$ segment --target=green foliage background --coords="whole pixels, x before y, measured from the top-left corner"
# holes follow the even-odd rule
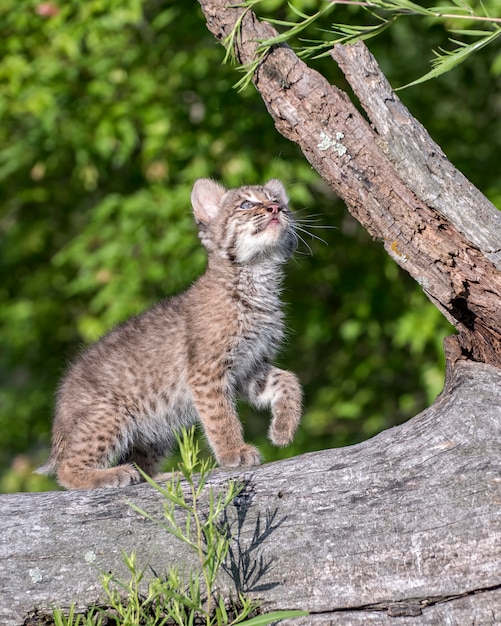
[[[280,362],[300,375],[306,391],[305,417],[294,445],[278,451],[265,441],[267,417],[242,410],[248,437],[259,444],[267,460],[320,448],[352,444],[410,417],[431,402],[441,388],[443,379],[442,339],[451,330],[420,290],[359,227],[294,146],[278,135],[264,106],[252,86],[239,94],[231,87],[239,77],[234,68],[220,65],[225,52],[208,33],[197,0],[100,0],[53,2],[3,0],[0,7],[0,422],[0,491],[51,489],[55,484],[30,472],[48,453],[54,390],[68,362],[84,344],[94,341],[114,324],[188,285],[204,269],[204,258],[190,214],[189,195],[194,179],[207,176],[222,180],[228,187],[262,182],[273,176],[285,181],[294,207],[336,229],[314,230],[328,242],[311,241],[313,256],[299,254],[289,267],[286,292],[291,333]],[[401,93],[401,97],[463,172],[495,201],[501,197],[498,162],[501,141],[500,112],[501,55],[494,49],[487,49],[442,79]],[[427,71],[432,46],[445,45],[442,25],[402,19],[369,45],[394,86],[408,82]],[[257,8],[267,15],[290,17],[284,0],[267,0]],[[343,80],[333,63],[325,58],[316,65],[329,79],[343,86]],[[294,5],[306,12],[318,8],[319,0],[295,0]],[[351,7],[341,7],[335,21],[349,20]]]

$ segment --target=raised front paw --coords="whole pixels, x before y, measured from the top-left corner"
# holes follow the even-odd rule
[[[229,467],[252,466],[260,464],[260,453],[256,447],[245,444],[238,448],[218,453],[217,456],[218,463],[222,466]]]
[[[274,419],[270,426],[269,433],[269,438],[273,444],[280,447],[284,447],[290,444],[293,440],[296,429],[296,423],[293,421]]]

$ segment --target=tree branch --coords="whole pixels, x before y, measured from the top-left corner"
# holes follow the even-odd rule
[[[289,47],[282,45],[271,49],[257,68],[253,80],[279,132],[300,146],[307,159],[332,189],[343,198],[349,210],[374,238],[380,239],[390,256],[420,284],[426,294],[456,328],[463,356],[501,367],[501,274],[498,267],[501,257],[498,235],[501,216],[491,204],[448,163],[446,176],[441,174],[446,158],[435,144],[421,132],[415,142],[427,157],[426,165],[434,168],[423,188],[410,188],[404,169],[398,171],[378,135],[350,101],[347,95],[301,61]],[[270,39],[278,33],[268,24],[259,22],[251,10],[227,6],[225,0],[199,0],[206,17],[208,28],[222,42],[241,19],[241,36],[234,38],[236,58],[244,64],[254,61],[259,41]],[[472,204],[473,208],[489,221],[487,229],[478,228],[474,242],[469,238],[472,232],[464,228],[472,212],[463,217],[462,207]],[[400,140],[401,153],[392,157],[397,162],[409,161],[408,169],[414,170],[415,150],[407,150],[408,142]],[[351,55],[344,65],[356,66],[360,57],[368,57],[363,43],[351,47]],[[387,98],[389,87],[385,81],[381,90],[373,80],[374,100],[380,102]],[[441,214],[434,205],[437,195],[453,209]],[[392,92],[391,102],[400,102]],[[372,58],[371,67],[378,68]]]

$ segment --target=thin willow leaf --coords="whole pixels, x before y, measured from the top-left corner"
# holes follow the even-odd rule
[[[473,9],[463,0],[451,0],[457,7],[462,8],[466,11],[471,12],[469,13],[474,13]]]
[[[450,32],[459,35],[475,37],[484,37],[487,33],[487,31],[483,30],[459,29],[451,29]]]
[[[223,624],[227,624],[228,622],[228,616],[225,605],[223,596],[220,596],[219,601],[219,605],[217,609],[219,612],[218,618],[219,616]]]
[[[228,8],[252,8],[256,5],[262,2],[264,0],[244,0],[243,2],[237,3],[232,4],[228,5]]]
[[[301,11],[290,2],[288,2],[288,5],[291,10],[299,17],[304,20],[304,19],[308,19],[309,16]]]
[[[452,57],[459,58],[459,60],[456,65],[461,62],[471,54],[489,44],[494,39],[501,35],[501,29],[498,29],[497,31],[486,36],[482,40],[469,44],[459,40],[454,39],[450,39],[450,41],[458,46],[459,50],[449,51],[444,51],[446,55],[444,62]],[[441,58],[439,57],[432,61],[433,64],[441,64]],[[451,66],[455,68],[455,65]]]
[[[408,0],[397,0],[389,2],[385,2],[380,0],[374,0],[370,4],[374,7],[396,13],[406,13],[426,15],[430,15],[430,10],[415,3]]]
[[[286,20],[282,20],[277,18],[266,17],[266,22],[276,25],[283,26],[291,27],[296,26],[297,23]]]
[[[465,14],[470,15],[474,15],[474,12],[471,7],[465,6],[459,6],[455,9],[449,5],[440,5],[434,6],[429,8],[430,12],[435,13],[445,13],[450,14],[451,12]]]
[[[237,622],[243,626],[264,626],[280,620],[296,618],[297,617],[305,617],[310,614],[306,611],[290,610],[288,611],[276,611],[257,616],[243,622]]]
[[[275,37],[260,41],[260,44],[269,48],[273,45],[286,42],[301,32],[325,13],[332,9],[333,5],[329,4],[319,11],[311,16],[307,16],[303,21],[289,29],[289,30],[279,34]]]
[[[469,45],[462,44],[462,47],[455,51],[449,52],[444,55],[439,55],[432,61],[433,69],[418,79],[397,89],[398,90],[410,87],[424,82],[432,78],[435,78],[456,67],[465,60],[472,54],[482,48],[490,44],[501,35],[501,29],[495,29],[497,30],[481,40]]]
[[[449,39],[450,42],[455,44],[460,48],[469,48],[473,45],[476,45],[474,44],[469,44],[463,41],[450,38]],[[445,55],[455,55],[457,52],[457,50],[447,50],[443,48],[440,47],[439,50]],[[436,58],[433,62],[437,62]],[[439,56],[441,55],[436,55]]]
[[[240,71],[242,71],[246,74],[233,86],[239,92],[244,90],[251,82],[254,74],[257,68],[262,61],[266,55],[267,51],[265,49],[256,60],[237,69]]]
[[[270,19],[272,23],[287,29],[270,39],[260,41],[258,50],[259,54],[255,61],[241,68],[245,75],[234,86],[241,92],[251,81],[254,73],[271,46],[292,41],[295,37],[307,44],[300,47],[297,54],[302,58],[309,57],[315,59],[327,56],[334,44],[350,44],[360,40],[367,40],[378,35],[391,25],[399,16],[408,15],[431,17],[439,20],[442,13],[450,18],[482,20],[491,25],[494,18],[481,17],[463,0],[452,0],[450,5],[440,4],[428,9],[411,0],[373,0],[361,7],[381,23],[371,26],[361,26],[346,24],[333,24],[330,33],[335,36],[323,41],[302,39],[298,36],[327,12],[336,6],[336,1],[332,0],[315,13],[309,16],[289,2],[290,9],[300,19],[298,23],[287,20]],[[492,42],[498,36],[494,33],[489,34],[477,29],[457,29],[450,32],[465,37],[475,37],[481,40],[472,45],[461,41],[450,40],[458,48],[451,52],[443,50],[433,51],[436,57],[432,62],[432,69],[421,78],[406,85],[406,87],[437,77],[455,67],[475,51]],[[234,28],[225,41],[227,48],[225,62],[229,59],[235,42],[236,32],[240,30],[241,15],[238,21],[238,28]],[[240,5],[248,9],[260,0],[251,0]],[[381,16],[374,11],[383,11],[388,17]],[[232,36],[231,45],[228,44]]]
[[[339,37],[322,42],[315,46],[303,47],[297,54],[302,58],[310,57],[316,59],[324,57],[329,55],[334,44],[350,44],[359,41],[364,41],[376,36],[388,28],[396,18],[382,24],[374,26],[364,26],[345,28],[339,28]],[[306,42],[309,40],[302,40]],[[315,43],[311,41],[309,43]],[[324,52],[319,51],[324,50]]]
[[[235,46],[237,39],[241,32],[241,26],[243,19],[250,7],[258,2],[251,2],[243,5],[234,5],[237,6],[245,6],[246,10],[241,13],[228,36],[223,39],[222,43],[226,51],[225,56],[223,60],[223,64],[230,63],[235,64],[237,61],[235,53]]]

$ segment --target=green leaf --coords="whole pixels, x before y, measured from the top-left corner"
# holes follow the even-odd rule
[[[334,44],[351,44],[360,41],[364,41],[369,39],[378,35],[388,28],[397,18],[395,17],[390,20],[374,26],[359,26],[339,24],[333,24],[333,33],[339,33],[339,37],[323,42],[315,47],[303,47],[299,54],[302,57],[320,58],[329,55]],[[318,51],[326,48],[325,52],[319,53]]]
[[[413,14],[429,15],[430,13],[429,9],[416,4],[408,0],[391,0],[387,1],[383,0],[372,0],[370,7],[373,8],[375,7],[387,11],[401,13],[405,13],[405,12]]]
[[[425,82],[430,79],[435,78],[453,69],[466,60],[471,54],[488,45],[501,36],[501,29],[497,28],[494,32],[480,40],[471,44],[467,45],[462,42],[456,42],[460,47],[453,51],[441,54],[435,51],[436,57],[432,62],[433,69],[418,79],[396,89],[396,91],[410,87]]]
[[[478,37],[485,37],[486,35],[486,31],[484,30],[462,29],[451,29],[450,32],[455,34],[467,36]]]
[[[297,618],[300,617],[305,617],[309,615],[309,611],[291,610],[287,610],[283,611],[277,611],[257,616],[243,622],[238,622],[243,626],[264,626],[280,620]]]
[[[218,606],[216,610],[218,614],[218,623],[219,621],[223,624],[228,624],[228,617],[223,596],[220,596]]]
[[[464,0],[451,0],[458,8],[461,11],[466,12],[470,14],[474,14],[473,8],[467,4]],[[430,11],[435,12],[446,12],[450,13],[452,7],[449,5],[440,5],[436,6],[430,7]]]

